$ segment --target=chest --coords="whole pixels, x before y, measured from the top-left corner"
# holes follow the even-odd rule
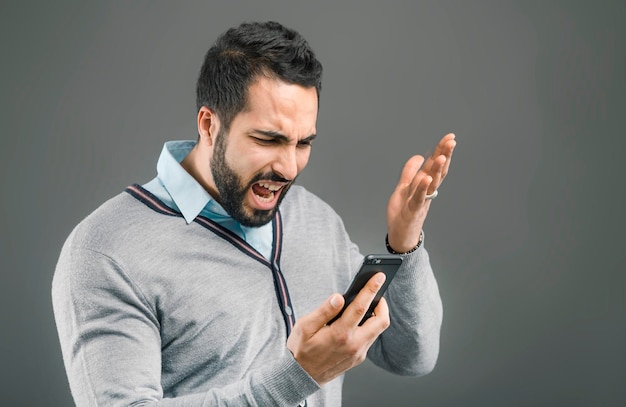
[[[283,247],[275,265],[260,261],[231,243],[220,238],[201,236],[189,236],[177,245],[165,244],[158,250],[153,251],[148,264],[137,264],[130,268],[138,271],[141,286],[147,299],[151,304],[158,320],[164,360],[169,357],[183,363],[198,364],[198,359],[204,359],[206,364],[238,366],[244,371],[255,365],[273,359],[284,351],[287,333],[284,308],[280,298],[286,293],[296,318],[310,312],[321,304],[329,295],[338,290],[337,281],[338,268],[348,268],[338,266],[336,256],[324,255],[325,249],[311,251],[311,246]],[[277,279],[278,273],[282,279],[280,285]]]

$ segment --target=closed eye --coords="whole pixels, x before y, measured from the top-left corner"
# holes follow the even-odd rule
[[[253,140],[258,143],[264,145],[269,145],[276,144],[279,142],[274,138],[272,138],[268,139],[256,137],[252,137]]]
[[[304,148],[311,147],[312,145],[312,140],[306,140],[306,139],[298,142],[298,147]]]
[[[250,136],[255,142],[261,145],[267,145],[265,146],[284,144],[290,144],[291,140],[286,136],[282,134],[272,131],[254,130]],[[316,134],[312,134],[312,135],[297,141],[296,145],[300,148],[307,148],[312,145],[312,141],[316,138]]]
[[[312,145],[313,140],[316,138],[316,135],[310,135],[310,136],[298,141],[298,147],[307,148],[307,147],[311,147]]]

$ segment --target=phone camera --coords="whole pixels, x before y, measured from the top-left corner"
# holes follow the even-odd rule
[[[382,259],[375,259],[373,260],[374,264],[380,264],[381,260]]]

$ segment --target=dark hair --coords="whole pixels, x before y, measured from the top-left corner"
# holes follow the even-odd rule
[[[249,86],[260,75],[282,80],[289,83],[316,88],[318,97],[321,89],[322,66],[307,42],[299,33],[276,22],[248,22],[229,29],[218,37],[214,45],[207,52],[198,78],[196,90],[197,95],[196,102],[198,111],[204,105],[216,112],[226,130],[228,129],[234,117],[246,107]]]

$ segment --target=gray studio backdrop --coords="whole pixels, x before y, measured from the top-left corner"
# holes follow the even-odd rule
[[[626,331],[625,310],[623,183],[625,59],[624,1],[500,1],[176,2],[118,1],[93,3],[17,2],[0,6],[2,114],[0,243],[1,285],[2,406],[71,405],[50,303],[50,283],[60,247],[74,225],[104,201],[132,182],[144,183],[154,176],[157,156],[165,140],[195,138],[194,83],[205,51],[218,34],[241,21],[275,19],[304,33],[325,66],[318,132],[311,161],[299,181],[334,206],[363,252],[384,252],[385,206],[403,163],[412,154],[427,154],[444,133],[455,131],[458,143],[451,172],[434,203],[426,225],[427,243],[445,307],[439,363],[432,374],[418,379],[392,376],[366,362],[346,375],[345,406],[623,406]]]

